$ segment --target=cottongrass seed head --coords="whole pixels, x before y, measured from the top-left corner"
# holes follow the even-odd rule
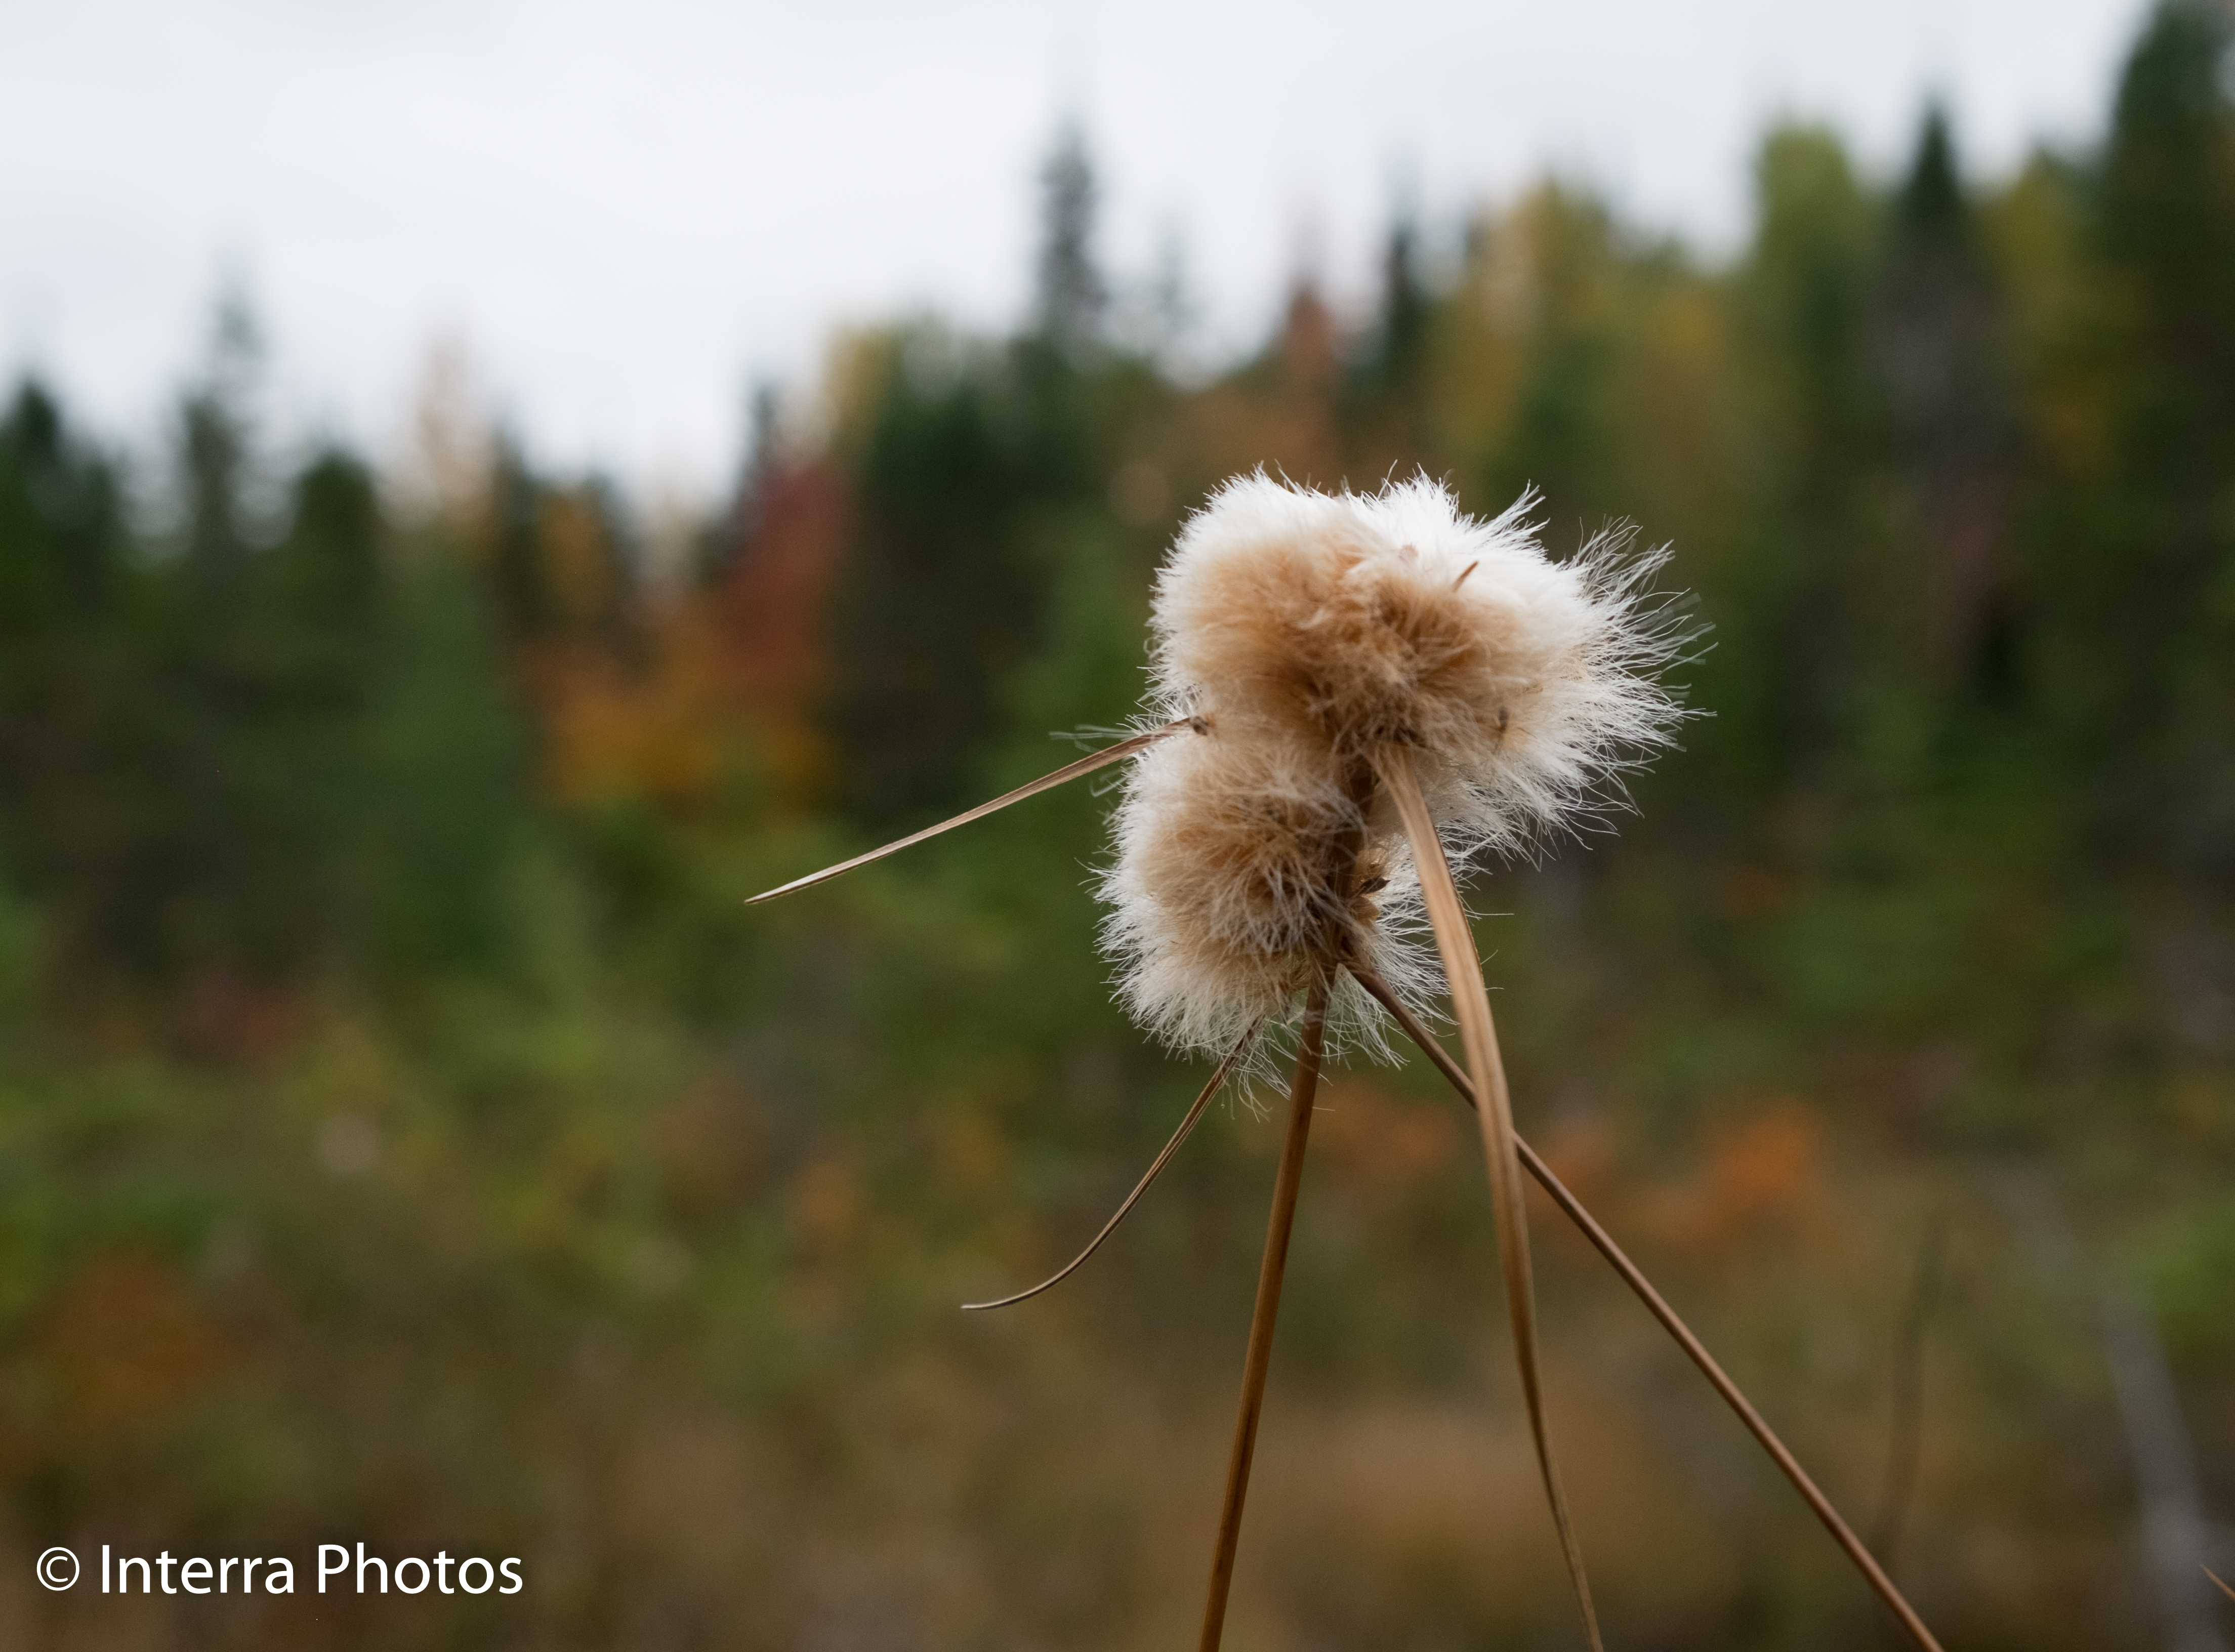
[[[1379,974],[1418,1009],[1443,985],[1422,914],[1417,872],[1393,806],[1376,782],[1376,752],[1408,749],[1440,836],[1455,858],[1485,846],[1511,855],[1621,801],[1620,774],[1670,741],[1685,711],[1655,677],[1692,635],[1668,601],[1646,589],[1666,554],[1631,554],[1629,529],[1603,533],[1568,561],[1553,562],[1540,547],[1530,495],[1488,522],[1462,515],[1448,489],[1421,476],[1369,495],[1306,490],[1259,474],[1228,482],[1186,524],[1157,581],[1153,610],[1151,718],[1196,719],[1196,734],[1158,742],[1131,764],[1114,823],[1117,854],[1099,891],[1111,909],[1103,933],[1125,1006],[1138,1022],[1172,1047],[1221,1054],[1262,1016],[1277,1022],[1315,968],[1352,958]],[[1383,1055],[1380,1011],[1346,974],[1337,971],[1329,1034]]]
[[[1547,1420],[1524,1198],[1524,1163],[1625,1278],[1760,1440],[1924,1652],[1939,1644],[1852,1530],[1674,1311],[1516,1132],[1490,1004],[1449,862],[1480,848],[1513,854],[1622,801],[1622,774],[1668,744],[1688,712],[1657,678],[1699,632],[1648,585],[1664,554],[1631,554],[1627,528],[1603,534],[1563,563],[1543,554],[1527,495],[1489,522],[1461,515],[1450,492],[1422,477],[1365,496],[1300,489],[1258,474],[1225,483],[1187,523],[1157,582],[1150,714],[1129,737],[952,818],[752,897],[753,904],[814,886],[1118,762],[1130,766],[1115,823],[1116,856],[1100,887],[1123,999],[1137,1020],[1171,1046],[1224,1057],[1147,1173],[1085,1250],[1041,1285],[971,1308],[1003,1308],[1042,1295],[1083,1265],[1145,1193],[1240,1063],[1269,1054],[1261,1028],[1286,1025],[1302,995],[1284,1137],[1200,1645],[1219,1647],[1286,1254],[1323,1051],[1344,1039],[1386,1057],[1378,994],[1470,1103],[1482,1131],[1517,1366],[1548,1501],[1592,1649],[1602,1646],[1583,1555],[1557,1471]],[[1462,1073],[1420,1022],[1422,1007],[1447,985],[1467,1061]]]

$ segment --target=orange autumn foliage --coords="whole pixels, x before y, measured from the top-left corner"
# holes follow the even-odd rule
[[[626,794],[685,809],[706,798],[736,755],[748,750],[784,793],[795,795],[810,786],[821,763],[811,718],[822,669],[823,606],[843,541],[846,516],[843,483],[826,461],[774,470],[740,507],[736,531],[743,549],[718,580],[685,596],[657,627],[649,661],[631,663],[606,651],[574,651],[539,682],[548,738],[547,772],[554,795],[568,802]]]
[[[1665,1190],[1649,1206],[1653,1225],[1671,1243],[1692,1249],[1711,1249],[1753,1231],[1793,1223],[1816,1197],[1821,1184],[1820,1125],[1798,1098],[1786,1098],[1715,1137],[1704,1164],[1689,1181]]]

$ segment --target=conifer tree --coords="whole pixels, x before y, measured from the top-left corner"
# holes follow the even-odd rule
[[[1374,323],[1364,339],[1347,389],[1347,420],[1366,475],[1381,475],[1394,466],[1400,473],[1433,462],[1426,396],[1434,305],[1419,267],[1419,224],[1408,206],[1395,213],[1384,246],[1380,297]]]
[[[132,672],[136,597],[118,477],[111,462],[72,430],[57,400],[40,384],[25,382],[0,422],[0,875],[51,910],[66,950],[82,944],[83,901],[93,888],[121,810],[119,761],[130,754],[119,722],[136,693]]]
[[[2235,867],[2235,607],[2225,595],[2235,575],[2235,513],[2230,513],[2229,456],[2235,453],[2235,116],[2225,89],[2232,28],[2224,10],[2193,0],[2167,0],[2155,11],[2127,62],[2118,93],[2102,183],[2101,242],[2112,279],[2127,301],[2116,474],[2103,521],[2107,531],[2080,585],[2086,608],[2071,620],[2107,631],[2132,665],[2102,703],[2096,736],[2131,774],[2130,803],[2162,849],[2180,861]]]
[[[1723,641],[1748,658],[1746,666],[1767,712],[1756,735],[1772,767],[1791,781],[1811,785],[1831,781],[1854,736],[1868,649],[1858,617],[1867,606],[1857,585],[1868,570],[1867,488],[1882,443],[1868,352],[1876,214],[1839,141],[1825,130],[1800,128],[1773,132],[1757,162],[1760,226],[1736,286],[1763,465],[1740,624],[1724,627]]]
[[[1615,288],[1621,276],[1610,218],[1602,202],[1549,184],[1537,190],[1498,233],[1525,238],[1530,292],[1524,362],[1511,431],[1490,467],[1485,501],[1502,508],[1526,486],[1537,488],[1551,521],[1601,521],[1616,513],[1621,462],[1609,416],[1613,366],[1620,342],[1614,334]]]
[[[2011,691],[2013,596],[2005,542],[2012,419],[2003,356],[2006,323],[1975,210],[1963,187],[1947,113],[1936,103],[1926,111],[1911,168],[1891,202],[1878,311],[1877,358],[1907,527],[1887,560],[1897,582],[1886,599],[1907,613],[1882,629],[1888,652],[1943,690],[2007,699]]]
[[[898,349],[855,458],[855,519],[831,603],[827,728],[833,738],[842,805],[859,821],[880,828],[953,804],[974,785],[973,764],[1000,735],[1000,687],[1037,633],[1045,580],[1028,556],[1018,516],[1033,480],[1019,457],[1026,436],[1016,387],[988,362],[952,361],[942,369],[922,360],[940,345],[921,338]]]
[[[1064,123],[1040,173],[1041,210],[1035,306],[1038,333],[1070,361],[1081,361],[1101,344],[1109,290],[1095,259],[1093,242],[1100,193],[1082,128],[1076,121]]]

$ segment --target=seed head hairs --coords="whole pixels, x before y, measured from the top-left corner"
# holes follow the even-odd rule
[[[1588,1637],[1596,1652],[1600,1633],[1546,1419],[1522,1179],[1524,1165],[1629,1282],[1760,1441],[1921,1647],[1938,1650],[1927,1629],[1781,1443],[1642,1275],[1516,1133],[1486,990],[1451,866],[1481,849],[1511,856],[1621,803],[1623,774],[1671,744],[1688,711],[1659,678],[1697,633],[1675,603],[1651,589],[1666,553],[1632,554],[1627,530],[1601,535],[1565,562],[1545,556],[1530,519],[1531,495],[1487,522],[1462,515],[1449,491],[1422,476],[1369,495],[1303,489],[1259,474],[1229,480],[1187,521],[1157,579],[1152,611],[1152,685],[1145,716],[1118,743],[954,819],[754,898],[759,901],[805,888],[1111,764],[1131,761],[1114,817],[1114,856],[1098,886],[1120,1000],[1138,1025],[1175,1050],[1218,1058],[1211,1078],[1141,1182],[1080,1256],[1039,1287],[974,1308],[1006,1308],[1051,1288],[1086,1260],[1147,1190],[1226,1082],[1269,1070],[1274,1046],[1292,1051],[1287,1120],[1201,1638],[1202,1652],[1219,1646],[1316,1084],[1325,1059],[1348,1048],[1390,1059],[1393,1026],[1420,1046],[1477,1112],[1484,1144],[1509,1320],[1537,1465]],[[1458,1025],[1465,1065],[1454,1064],[1422,1021],[1444,994]]]

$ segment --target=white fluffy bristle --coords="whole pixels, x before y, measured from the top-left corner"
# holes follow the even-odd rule
[[[1137,1021],[1172,1046],[1222,1054],[1258,1016],[1281,1013],[1333,935],[1418,1005],[1440,983],[1432,950],[1421,944],[1416,877],[1399,827],[1373,781],[1375,751],[1409,747],[1441,834],[1455,856],[1485,843],[1510,852],[1609,800],[1610,779],[1638,755],[1666,744],[1682,711],[1651,678],[1679,644],[1663,608],[1643,606],[1640,590],[1660,559],[1622,557],[1627,534],[1605,535],[1566,563],[1546,558],[1523,502],[1487,523],[1461,515],[1449,491],[1423,478],[1364,495],[1310,492],[1257,475],[1228,482],[1184,527],[1156,585],[1152,717],[1196,717],[1200,731],[1157,744],[1132,764],[1116,821],[1117,859],[1104,882],[1106,947],[1120,964],[1122,996]],[[1335,1024],[1378,1048],[1377,1012],[1346,976],[1338,984]]]

